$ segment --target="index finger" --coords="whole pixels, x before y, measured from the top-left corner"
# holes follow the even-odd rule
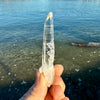
[[[64,70],[62,65],[58,64],[54,66],[55,72],[55,76],[61,76],[63,72],[63,70]]]

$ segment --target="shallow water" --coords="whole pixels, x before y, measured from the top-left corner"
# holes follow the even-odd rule
[[[0,87],[10,86],[8,87],[10,87],[19,82],[19,84],[25,84],[35,79],[35,71],[41,66],[42,58],[41,59],[42,53],[42,44],[43,26],[45,18],[49,11],[52,11],[54,14],[55,36],[55,43],[56,49],[55,60],[55,64],[59,63],[63,65],[64,65],[64,75],[66,76],[67,74],[84,72],[86,69],[90,73],[94,67],[96,70],[100,71],[100,48],[98,47],[76,47],[71,45],[72,42],[83,42],[81,43],[90,42],[100,42],[100,6],[100,2],[95,0],[86,1],[86,0],[82,1],[77,0],[73,1],[73,0],[69,1],[71,0],[64,1],[66,0],[44,1],[29,0],[3,1],[4,0],[0,1]],[[86,77],[84,73],[83,76],[78,76],[78,78],[80,77],[84,79],[84,81]]]

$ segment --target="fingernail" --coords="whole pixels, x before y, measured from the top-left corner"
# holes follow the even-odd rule
[[[62,92],[62,90],[60,86],[59,85],[55,85],[54,90],[52,91],[57,92],[59,91]]]
[[[64,99],[61,100],[69,100],[69,98],[67,97],[64,98]]]

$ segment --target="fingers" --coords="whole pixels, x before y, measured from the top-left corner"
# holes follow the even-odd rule
[[[64,93],[65,89],[65,85],[61,77],[59,76],[55,76],[53,84],[49,91],[54,100],[60,100],[65,97]],[[65,100],[66,100],[66,99],[65,98]]]
[[[62,75],[63,71],[63,66],[61,65],[56,65],[54,66],[55,70],[55,75],[54,80],[52,86],[49,91],[50,94],[53,98],[53,100],[64,100],[62,99],[68,100],[66,99],[65,98],[64,92],[65,90],[65,85],[61,77],[60,76]]]
[[[63,70],[64,70],[62,65],[58,64],[54,66],[55,70],[55,76],[61,76],[63,72]]]
[[[53,83],[53,85],[59,85],[62,89],[64,93],[65,90],[65,85],[61,77],[57,76],[55,76]]]
[[[65,89],[65,85],[61,77],[60,77],[63,71],[63,66],[61,65],[56,65],[54,66],[55,70],[55,75],[54,80],[52,86],[49,91],[50,94],[53,98],[53,100],[60,100],[65,97],[64,93]]]
[[[53,98],[53,100],[60,100],[65,97],[65,96],[62,89],[59,85],[53,85],[50,90],[50,93]]]
[[[54,66],[55,70],[55,75],[54,80],[52,85],[57,85],[61,86],[62,90],[65,91],[65,84],[62,79],[61,77],[60,77],[63,72],[63,70],[64,70],[62,65],[57,64],[57,65]]]

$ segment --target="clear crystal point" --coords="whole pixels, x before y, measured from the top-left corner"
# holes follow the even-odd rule
[[[42,65],[39,69],[40,73],[42,73],[43,72],[45,76],[47,84],[47,86],[51,87],[49,86],[52,84],[54,76],[54,69],[53,65],[54,59],[55,50],[54,43],[54,32],[53,17],[53,13],[52,12],[48,12],[50,13],[48,14],[44,24],[44,28],[43,39],[43,45],[42,60]]]

